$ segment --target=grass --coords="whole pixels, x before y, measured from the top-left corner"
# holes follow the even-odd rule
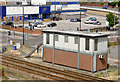
[[[18,74],[17,76],[17,73],[14,73],[10,71],[5,71],[5,73],[8,73],[13,76],[17,77],[18,75],[18,78],[26,78],[23,76]]]
[[[118,74],[118,70],[115,68],[108,68],[107,71],[107,78],[106,75],[106,71],[102,71],[95,75],[96,77],[103,78],[109,80],[117,80]],[[120,71],[119,70],[119,72],[120,72]]]

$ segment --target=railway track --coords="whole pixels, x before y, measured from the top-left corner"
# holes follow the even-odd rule
[[[63,77],[59,77],[59,76],[56,77],[56,76],[53,76],[53,75],[46,75],[50,77],[50,79],[53,79],[53,80],[59,80],[62,79],[62,80],[70,80],[70,79],[66,79],[68,77],[68,78],[72,78],[73,80],[85,80],[85,81],[90,81],[90,80],[92,81],[92,80],[96,80],[96,81],[105,81],[105,82],[108,81],[109,82],[109,81],[101,78],[98,78],[93,76],[87,75],[86,74],[81,74],[81,73],[73,72],[73,71],[63,71],[63,70],[60,70],[55,68],[47,67],[47,66],[39,65],[39,64],[35,64],[35,63],[27,62],[27,61],[23,61],[24,60],[16,59],[16,58],[13,58],[8,56],[4,56],[3,54],[2,58],[3,60],[2,60],[3,65],[9,64],[9,65],[15,66],[20,68],[22,68],[24,72],[24,69],[26,69],[26,67],[30,67],[30,68],[27,68],[27,69],[29,69],[30,72],[31,70],[37,72],[35,74],[41,73],[44,78],[46,74],[45,73],[41,73],[41,71],[38,71],[38,69],[43,71],[49,71],[50,73],[58,74],[59,75],[65,76],[66,78]],[[17,64],[26,65],[26,67],[20,66],[20,65],[16,65],[12,63],[9,63],[9,62],[13,62]],[[37,70],[30,69],[31,68],[37,69]],[[6,62],[7,60],[8,62]],[[54,79],[53,77],[55,77]],[[25,68],[23,69],[23,68]],[[27,71],[27,72],[29,72]],[[40,76],[40,75],[39,75]],[[44,76],[43,75],[44,75]],[[52,77],[52,78],[51,78]],[[57,79],[56,79],[57,78]]]

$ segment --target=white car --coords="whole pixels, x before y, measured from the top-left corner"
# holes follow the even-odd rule
[[[46,27],[46,25],[42,23],[43,24],[38,24],[37,26],[38,28],[42,28]]]
[[[96,17],[91,17],[83,23],[88,24],[93,24],[97,22],[97,21]]]
[[[97,22],[98,21],[91,20],[87,20],[83,23],[88,24],[93,24]]]

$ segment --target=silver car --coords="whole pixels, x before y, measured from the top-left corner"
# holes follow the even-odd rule
[[[83,23],[88,24],[93,24],[97,22],[97,19],[95,17],[91,17]]]

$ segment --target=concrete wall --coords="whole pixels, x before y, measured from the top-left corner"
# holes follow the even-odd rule
[[[68,36],[68,42],[66,42],[68,43],[64,42],[64,35],[58,35],[59,38],[58,41],[55,41],[55,48],[68,50],[77,51],[78,49],[78,44],[75,44],[74,41],[74,36]],[[80,37],[80,51],[83,51],[90,52],[88,51],[93,52],[94,51],[94,47],[95,43],[94,45],[94,39],[91,38],[89,41],[89,51],[87,50],[85,50],[85,39],[87,38],[83,37]],[[98,38],[98,46],[97,47],[98,51],[106,51],[108,49],[107,46],[107,37],[102,37],[104,38]],[[43,33],[43,44],[44,46],[53,47],[53,34],[50,34],[49,36],[49,40],[50,44],[46,44],[46,33]]]

